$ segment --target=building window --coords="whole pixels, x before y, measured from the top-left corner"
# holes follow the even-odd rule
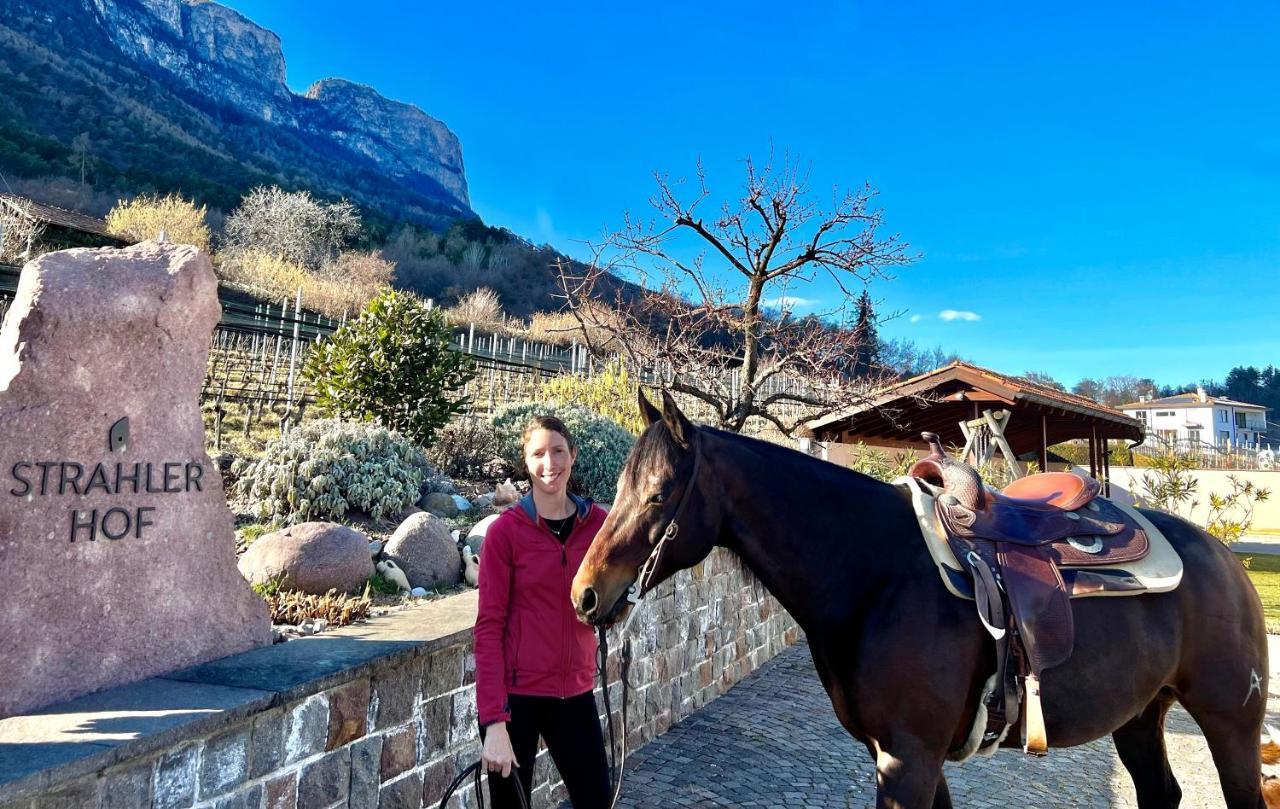
[[[1197,429],[1188,429],[1188,441],[1194,445],[1200,443],[1201,430]]]
[[[1147,411],[1137,411],[1136,416],[1137,420],[1141,422],[1143,425],[1147,425]]]
[[[1238,428],[1245,428],[1247,425],[1247,414],[1243,412],[1235,412],[1235,426]]]
[[[1169,443],[1175,442],[1177,438],[1177,430],[1157,430],[1156,433],[1158,438]]]
[[[1155,414],[1156,417],[1172,417],[1176,415],[1174,411],[1156,411]]]
[[[1229,446],[1230,440],[1230,435],[1229,431],[1219,431],[1219,443],[1221,447],[1226,448]]]
[[[1218,421],[1222,423],[1229,423],[1229,416],[1227,410],[1223,409],[1224,410],[1218,410],[1219,417]]]

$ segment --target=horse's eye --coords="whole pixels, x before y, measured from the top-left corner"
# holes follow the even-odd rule
[[[663,504],[665,498],[663,494],[657,493],[649,497],[647,501],[649,505],[659,506]]]

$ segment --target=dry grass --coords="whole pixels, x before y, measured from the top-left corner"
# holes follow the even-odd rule
[[[272,623],[296,625],[308,619],[323,619],[332,627],[345,626],[370,615],[372,602],[367,591],[358,597],[331,590],[323,596],[296,592],[278,592],[264,597],[271,612]]]
[[[219,254],[217,265],[220,276],[227,280],[247,287],[269,299],[293,298],[301,287],[303,307],[336,318],[356,315],[367,303],[387,286],[394,271],[394,264],[375,254],[345,252],[332,263],[313,273],[278,256],[247,250],[223,251]]]
[[[583,318],[587,328],[569,311],[533,313],[526,331],[527,339],[568,347],[573,343],[586,344],[588,334],[591,344],[606,351],[614,351],[622,348],[615,343],[614,334],[623,332],[623,320],[621,315],[603,304],[591,303]]]

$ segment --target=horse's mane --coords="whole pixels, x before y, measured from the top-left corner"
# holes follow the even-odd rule
[[[706,425],[697,425],[698,432],[711,435],[762,459],[762,465],[781,487],[794,491],[821,492],[845,497],[874,488],[884,488],[887,484],[869,476],[828,461],[812,457],[800,451],[761,439],[730,432]],[[657,422],[662,426],[642,432],[636,448],[639,453],[655,452],[681,454],[688,451],[678,444],[665,424]],[[741,556],[728,549],[736,561],[744,582],[751,587],[759,600],[764,587]]]
[[[811,485],[817,483],[834,486],[848,492],[848,487],[878,487],[886,484],[872,477],[837,464],[808,455],[799,450],[754,437],[733,433],[709,426],[698,426],[699,431],[710,433],[765,457],[770,463],[770,471],[801,475]],[[667,440],[672,441],[668,434]]]

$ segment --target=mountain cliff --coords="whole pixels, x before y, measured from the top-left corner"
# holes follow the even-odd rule
[[[320,80],[302,96],[291,92],[285,82],[285,62],[279,38],[228,7],[201,0],[0,0],[0,172],[19,177],[65,176],[120,194],[177,189],[225,212],[252,186],[273,183],[353,199],[376,220],[407,220],[439,228],[456,219],[472,217],[460,143],[446,125],[411,105],[387,99],[371,88],[340,79]]]

